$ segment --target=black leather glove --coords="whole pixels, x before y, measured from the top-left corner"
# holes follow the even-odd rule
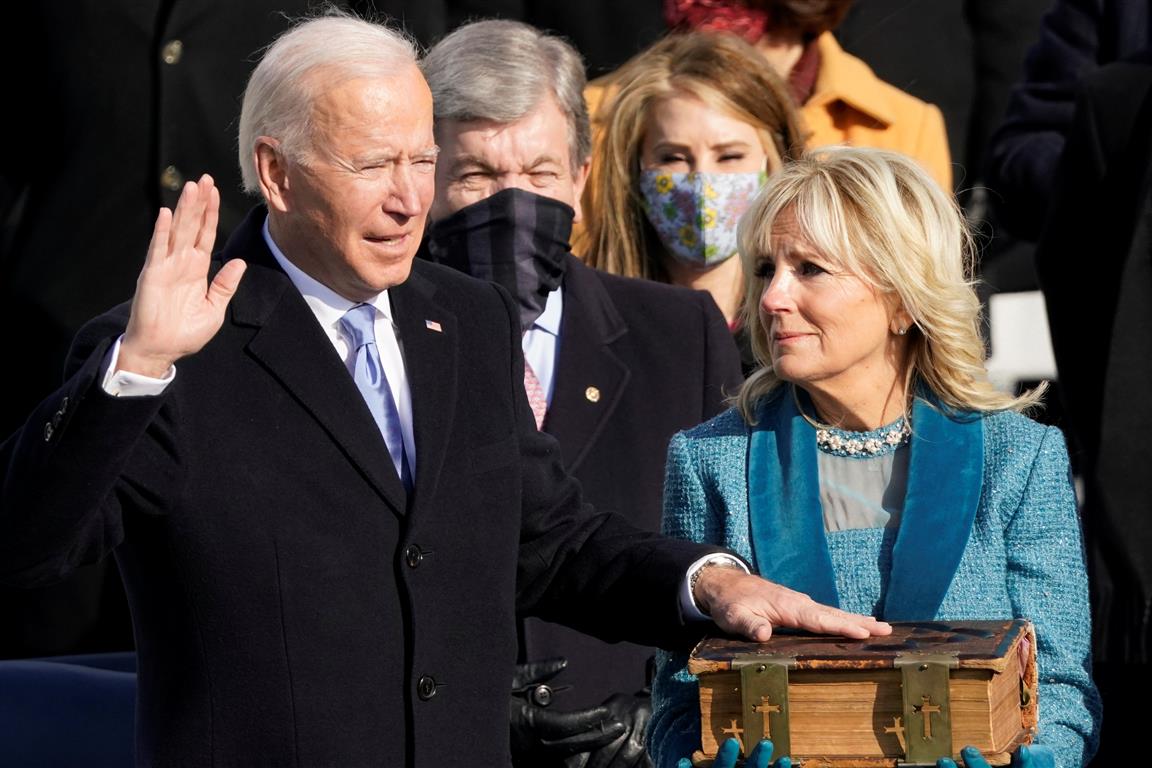
[[[646,750],[646,732],[652,712],[650,692],[646,689],[635,694],[615,694],[604,702],[603,706],[609,710],[611,719],[624,725],[627,730],[619,737],[611,743],[595,750],[590,754],[586,764],[580,768],[652,768],[653,764]]]
[[[547,683],[567,666],[567,659],[557,658],[517,665],[513,681],[510,705],[510,729],[513,764],[519,768],[571,768],[584,765],[590,753],[627,735],[626,725],[613,719],[611,711],[605,706],[566,712],[550,710],[553,690]]]

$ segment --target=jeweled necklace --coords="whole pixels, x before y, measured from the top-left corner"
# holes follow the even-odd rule
[[[835,456],[866,458],[885,455],[908,443],[911,435],[911,427],[907,418],[902,415],[894,422],[870,431],[854,431],[842,429],[817,421],[805,412],[797,392],[797,387],[792,387],[793,397],[797,408],[802,417],[816,430],[817,447],[824,452]]]

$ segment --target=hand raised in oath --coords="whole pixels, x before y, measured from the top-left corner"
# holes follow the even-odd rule
[[[221,328],[227,305],[237,288],[247,264],[240,260],[231,260],[224,265],[209,283],[208,274],[216,232],[220,201],[213,179],[205,174],[196,183],[186,182],[174,212],[163,207],[158,214],[145,262],[138,279],[130,317],[121,347],[117,369],[161,379],[178,359],[198,352]]]

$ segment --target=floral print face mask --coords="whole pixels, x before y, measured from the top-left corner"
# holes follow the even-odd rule
[[[639,185],[646,214],[669,253],[678,260],[690,266],[715,266],[737,253],[737,223],[767,178],[765,171],[725,173],[706,172],[670,173],[654,170],[641,171]]]

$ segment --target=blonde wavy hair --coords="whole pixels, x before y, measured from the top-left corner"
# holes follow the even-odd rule
[[[803,137],[797,113],[786,86],[763,57],[739,37],[726,33],[694,32],[665,36],[625,64],[613,79],[620,89],[602,109],[607,111],[602,131],[594,146],[592,168],[583,201],[587,230],[579,243],[587,264],[610,273],[667,282],[663,247],[645,215],[639,190],[640,154],[648,114],[657,101],[676,95],[692,95],[718,110],[754,126],[765,149],[772,145],[784,163],[802,151]]]
[[[739,224],[738,243],[747,281],[743,317],[759,367],[745,382],[733,401],[747,422],[753,424],[758,403],[782,383],[773,370],[768,345],[768,329],[758,309],[766,280],[755,276],[759,264],[771,250],[774,225],[779,217],[789,211],[803,235],[822,256],[871,285],[883,296],[894,296],[913,322],[907,337],[909,346],[906,391],[927,388],[945,408],[960,411],[1024,410],[1040,403],[1046,384],[1015,397],[998,390],[988,379],[980,327],[981,306],[972,281],[975,253],[971,231],[957,203],[914,160],[892,151],[868,148],[827,147],[814,149],[769,178]]]

